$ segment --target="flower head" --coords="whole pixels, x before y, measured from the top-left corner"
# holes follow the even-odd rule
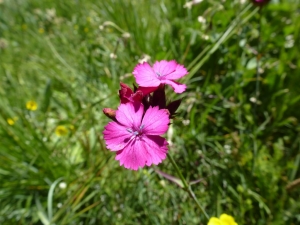
[[[60,125],[56,127],[55,132],[55,133],[58,137],[65,136],[68,134],[68,130],[67,127],[63,126],[64,125]]]
[[[169,116],[167,111],[158,107],[149,107],[144,114],[144,105],[138,102],[137,102],[129,102],[125,104],[121,104],[116,112],[116,122],[111,122],[106,125],[103,133],[107,148],[117,152],[116,159],[120,161],[120,165],[124,165],[125,168],[129,169],[136,170],[140,167],[149,166],[153,164],[157,165],[165,159],[168,150],[167,147],[167,142],[163,137],[159,136],[163,134],[167,131],[169,122]]]
[[[225,214],[222,214],[220,217],[220,218],[213,217],[209,219],[208,225],[238,225],[235,221],[233,217],[229,215]]]
[[[184,76],[188,73],[185,67],[179,64],[174,60],[170,61],[162,60],[163,61],[158,61],[154,63],[152,68],[147,62],[137,65],[134,69],[133,73],[136,79],[137,84],[140,86],[140,90],[147,94],[153,91],[162,84],[168,84],[173,88],[176,93],[180,93],[184,92],[186,88],[186,84],[181,84],[175,81],[176,80]]]
[[[16,124],[15,123],[18,119],[18,117],[14,117],[12,118],[7,118],[7,120],[6,120],[8,124],[12,126],[12,125]]]
[[[262,6],[270,2],[270,0],[251,0],[253,3],[254,4],[258,6]]]
[[[225,214],[222,214],[220,217],[220,219],[224,224],[229,225],[238,225],[235,221],[233,217],[229,215]]]
[[[42,28],[39,28],[38,31],[41,35],[42,34],[46,31]]]
[[[27,101],[26,106],[27,109],[31,111],[33,111],[37,110],[38,105],[37,104],[35,101],[31,100],[29,101]]]
[[[211,217],[208,223],[208,225],[223,225],[220,219],[215,217]]]

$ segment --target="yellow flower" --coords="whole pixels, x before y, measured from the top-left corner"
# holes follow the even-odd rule
[[[26,106],[27,109],[33,111],[37,110],[38,105],[37,104],[35,101],[31,100],[29,101],[27,101]]]
[[[16,117],[12,117],[14,118],[7,118],[7,123],[12,126],[12,125],[16,124],[14,123],[19,119]]]
[[[219,219],[215,217],[213,217],[209,220],[208,225],[238,225],[235,221],[233,217],[229,215],[225,214],[222,214]]]
[[[238,225],[235,221],[233,217],[229,215],[225,214],[222,214],[220,217],[220,219],[224,224],[229,225]]]
[[[43,28],[39,28],[38,32],[41,34],[43,34],[45,32]]]
[[[27,25],[26,24],[22,24],[22,26],[21,26],[23,30],[27,30]]]
[[[208,225],[223,225],[223,224],[220,219],[216,218],[217,217],[214,217],[210,218],[210,219],[208,223]]]
[[[56,127],[55,132],[55,133],[58,137],[65,136],[68,134],[68,130],[65,126],[61,125],[60,125]]]
[[[87,28],[88,27],[84,28],[84,32],[86,33],[90,30]]]

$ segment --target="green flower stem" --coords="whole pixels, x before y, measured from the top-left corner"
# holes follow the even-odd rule
[[[171,162],[183,184],[184,188],[184,190],[188,192],[189,196],[193,199],[198,207],[205,216],[207,220],[209,220],[209,216],[208,215],[204,209],[201,205],[191,188],[191,186],[189,185],[184,177],[181,172],[176,163],[171,154],[167,154],[169,159]]]

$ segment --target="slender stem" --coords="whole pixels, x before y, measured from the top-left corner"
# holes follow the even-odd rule
[[[261,31],[262,24],[261,26],[262,16],[262,7],[259,7],[259,14],[258,33],[257,54],[256,61],[257,61],[256,70],[256,76],[255,95],[256,101],[254,107],[254,117],[257,124],[259,123],[258,118],[257,111],[257,107],[259,103],[260,89],[260,67],[261,49]],[[255,167],[256,165],[257,151],[257,143],[255,142],[256,138],[256,133],[253,138],[253,157],[252,170],[252,174],[254,174]]]
[[[167,154],[168,157],[174,167],[176,171],[183,183],[185,189],[188,189],[189,186],[182,174],[176,163],[173,158],[170,154]]]
[[[259,99],[260,91],[260,67],[261,49],[261,27],[262,7],[260,7],[259,10],[259,15],[258,32],[258,38],[257,51],[257,55],[256,59],[257,63],[256,68],[256,79],[255,96],[256,100],[254,108],[254,114],[257,119],[256,111],[258,102],[259,102],[258,97]]]
[[[189,185],[184,177],[181,172],[176,163],[171,154],[167,154],[169,159],[171,162],[171,163],[175,169],[182,182],[184,186],[184,190],[188,192],[189,196],[193,199],[198,207],[205,216],[207,220],[209,220],[209,216],[208,215],[204,209],[201,205],[191,188],[191,186]]]

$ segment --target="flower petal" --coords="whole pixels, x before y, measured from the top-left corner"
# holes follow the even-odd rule
[[[237,224],[232,216],[226,214],[222,214],[220,217],[220,219],[224,224],[229,225],[237,225]]]
[[[153,164],[157,165],[162,162],[165,158],[168,150],[167,145],[167,141],[163,138],[159,136],[145,136],[139,139],[137,138],[131,142],[122,150],[118,151],[115,159],[120,161],[120,166],[124,165],[125,168],[129,169],[136,170],[140,167],[144,167],[145,165],[149,166]]]
[[[117,151],[121,150],[127,145],[131,138],[132,134],[127,131],[125,127],[120,124],[116,122],[110,122],[109,124],[104,127],[104,131],[103,131],[105,142],[106,140],[106,147],[112,151]]]
[[[174,90],[177,93],[181,93],[185,91],[186,90],[186,86],[185,84],[181,84],[177,82],[170,80],[162,80],[161,82],[165,84],[169,84]]]
[[[120,166],[124,165],[125,168],[133,170],[138,170],[139,167],[144,167],[147,161],[147,152],[143,145],[143,141],[142,139],[138,139],[136,138],[122,150],[118,152],[115,159],[120,161]]]
[[[135,128],[136,130],[140,126],[142,118],[144,112],[144,108],[142,104],[138,102],[129,102],[125,104],[121,104],[116,112],[116,117],[117,121],[125,127],[125,129],[128,128]]]
[[[149,64],[145,62],[146,63],[140,64],[138,64],[134,69],[133,73],[135,78],[138,85],[144,87],[156,87],[160,85],[160,81],[157,77],[157,76]]]
[[[164,76],[165,79],[173,80],[178,79],[188,74],[188,73],[187,69],[183,66],[179,64],[177,64],[175,71],[169,74]]]
[[[222,221],[215,217],[211,217],[207,225],[223,225]]]
[[[144,149],[148,150],[147,151],[147,158],[146,165],[149,166],[153,164],[157,165],[163,161],[166,157],[168,149],[167,147],[168,143],[165,139],[164,137],[148,135],[143,138],[144,142],[143,143]]]
[[[169,62],[165,60],[161,60],[154,63],[153,68],[154,72],[160,74],[163,78],[164,77],[172,73],[176,70],[177,64],[175,60],[169,61]],[[167,78],[170,79],[174,79],[172,78]],[[157,74],[155,75],[159,76]]]
[[[143,133],[146,135],[160,135],[165,133],[168,129],[168,125],[170,121],[169,118],[169,114],[165,111],[167,110],[159,109],[159,106],[153,107],[150,106],[146,112],[144,116],[143,120],[141,124],[143,127]]]
[[[142,91],[144,96],[153,92],[157,89],[158,89],[158,86],[154,87],[143,87],[139,86],[138,91]]]

